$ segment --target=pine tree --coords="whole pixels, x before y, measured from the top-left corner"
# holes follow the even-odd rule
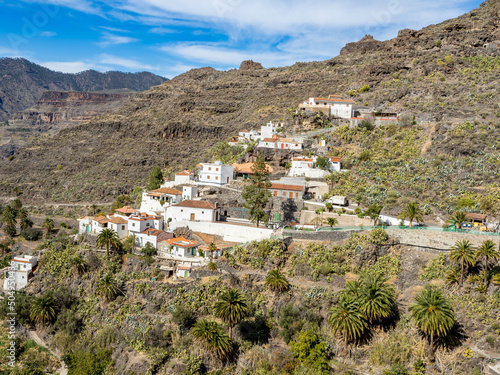
[[[150,172],[149,177],[147,188],[147,190],[154,190],[160,188],[161,185],[163,181],[163,175],[160,167],[158,166],[153,166],[153,167]]]
[[[267,215],[264,210],[271,196],[271,192],[268,190],[272,185],[269,179],[269,171],[265,163],[263,155],[260,152],[256,161],[252,167],[253,174],[250,178],[250,183],[243,188],[242,196],[245,201],[245,207],[250,210],[249,215],[251,220],[256,223],[257,227],[261,221],[267,221]]]

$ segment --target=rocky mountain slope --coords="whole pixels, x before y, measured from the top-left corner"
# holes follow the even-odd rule
[[[43,92],[48,90],[63,91],[99,91],[123,89],[142,91],[164,82],[165,78],[147,72],[135,73],[126,73],[114,71],[103,73],[91,70],[86,71],[76,74],[70,74],[53,71],[24,59],[0,58],[0,121],[8,120],[15,112],[25,109],[35,104],[40,98]]]
[[[296,105],[308,97],[335,94],[352,95],[356,105],[386,111],[397,111],[402,115],[415,116],[422,146],[415,158],[426,152],[431,158],[436,156],[440,137],[431,130],[436,124],[451,127],[466,121],[495,128],[500,112],[497,96],[500,61],[500,50],[489,42],[500,39],[499,0],[488,0],[477,9],[463,16],[418,31],[403,30],[392,40],[377,42],[368,37],[356,43],[348,44],[336,58],[322,62],[298,63],[289,67],[266,69],[255,63],[245,63],[238,69],[223,72],[208,68],[193,70],[137,95],[115,113],[97,117],[84,124],[63,130],[56,136],[18,151],[13,160],[0,162],[0,195],[9,195],[16,186],[36,199],[69,201],[109,199],[112,195],[130,192],[134,186],[143,185],[151,166],[156,164],[170,171],[185,169],[209,158],[208,150],[214,143],[231,135],[238,129],[256,127],[269,120],[291,118]],[[368,84],[370,90],[363,92],[356,91]]]
[[[117,109],[133,96],[133,92],[114,93],[78,92],[45,91],[34,106],[14,114],[7,124],[0,126],[0,157],[7,157],[13,154],[17,148],[24,146],[38,138],[52,135],[62,129],[79,124],[94,117]]]

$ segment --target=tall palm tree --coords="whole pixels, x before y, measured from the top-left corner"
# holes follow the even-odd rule
[[[99,281],[96,288],[96,293],[101,296],[107,301],[111,300],[117,296],[122,293],[119,285],[116,279],[112,275],[108,273],[102,278]]]
[[[453,326],[455,321],[453,308],[450,303],[443,295],[440,291],[432,288],[426,288],[415,298],[415,302],[409,306],[409,310],[411,318],[423,333],[429,337],[429,353],[432,361],[434,358],[434,336],[446,336]]]
[[[224,328],[215,322],[202,319],[195,324],[191,330],[191,333],[197,342],[198,341],[208,352],[212,353],[214,352],[218,357],[222,357],[228,354],[231,350],[231,340]]]
[[[467,221],[466,213],[462,211],[456,211],[450,218],[450,219],[453,223],[456,229],[462,229],[462,226],[465,221]]]
[[[495,259],[499,259],[500,255],[496,250],[494,242],[491,240],[486,240],[477,248],[476,255],[477,259],[482,258],[483,262],[484,278],[484,284],[487,285],[487,277],[488,273],[489,261]]]
[[[102,230],[97,237],[97,241],[96,242],[97,246],[102,247],[106,247],[106,255],[109,256],[109,251],[110,247],[119,247],[120,243],[120,240],[117,233],[111,229],[107,228],[103,230]]]
[[[315,216],[311,221],[311,224],[315,226],[315,228],[318,228],[322,223],[323,225],[324,220],[323,218],[319,216]],[[321,214],[319,213],[321,212],[316,212],[317,215]]]
[[[349,295],[342,295],[337,305],[336,305],[330,309],[331,314],[328,318],[328,322],[333,331],[334,334],[340,334],[343,338],[345,347],[347,351],[349,342],[355,341],[361,337],[367,327],[367,322],[364,314],[360,311],[359,302]]]
[[[362,290],[362,285],[360,281],[358,280],[349,280],[351,281],[346,281],[345,286],[341,293],[345,295],[350,295],[352,298],[357,299],[360,297]]]
[[[450,259],[459,263],[460,263],[461,269],[460,282],[460,286],[464,285],[463,284],[464,269],[465,265],[471,265],[475,264],[475,254],[474,249],[470,241],[466,240],[462,240],[456,242],[454,246],[450,250]]]
[[[289,283],[288,281],[282,273],[277,269],[274,269],[269,271],[266,277],[265,282],[266,286],[268,286],[271,290],[280,292],[285,290],[289,287]]]
[[[220,296],[219,300],[215,303],[215,315],[223,321],[229,325],[229,338],[232,339],[232,331],[233,327],[241,321],[246,314],[248,309],[246,301],[244,297],[239,290],[235,289],[231,289],[226,292]]]
[[[336,218],[331,217],[327,218],[324,222],[326,224],[331,228],[336,225],[338,224],[338,220]]]
[[[7,226],[15,226],[17,223],[16,219],[17,215],[17,210],[13,207],[10,205],[8,205],[3,208],[2,212],[1,221]]]
[[[398,219],[399,219],[403,220],[407,218],[409,219],[410,223],[409,227],[412,228],[413,224],[413,221],[422,222],[423,222],[423,212],[417,202],[412,202],[407,205],[403,211],[398,215]]]
[[[55,227],[55,224],[52,218],[46,218],[42,224],[42,227],[46,232],[47,237],[52,231]]]
[[[360,304],[360,309],[367,317],[371,323],[375,320],[379,320],[383,318],[387,318],[393,315],[395,303],[395,289],[393,285],[387,284],[387,279],[381,275],[371,276],[373,275],[368,275],[362,282],[362,287],[359,300]]]
[[[21,208],[18,213],[18,214],[20,221],[20,227],[21,231],[22,231],[33,226],[33,221],[29,218],[27,210],[25,208]]]
[[[50,295],[47,295],[36,298],[31,305],[30,310],[30,318],[36,323],[40,323],[44,326],[54,320],[56,316],[56,305],[53,299]]]

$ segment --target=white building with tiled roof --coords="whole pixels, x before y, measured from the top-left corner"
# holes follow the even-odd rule
[[[149,212],[154,213],[159,212],[163,212],[164,206],[173,204],[178,203],[182,201],[182,191],[176,189],[163,187],[158,189],[150,191],[143,192],[140,210],[142,212]]]
[[[349,99],[344,99],[339,95],[331,95],[327,98],[319,98],[311,97],[300,106],[302,109],[311,110],[319,110],[329,115],[342,118],[349,119],[353,116],[353,105],[354,101]]]
[[[177,237],[175,238],[167,239],[162,241],[158,244],[158,248],[159,256],[167,257],[171,255],[179,257],[198,257],[198,252],[197,250],[198,246],[198,242],[189,240],[183,237]]]
[[[116,216],[112,216],[108,217],[109,220],[108,225],[109,229],[115,231],[120,239],[125,239],[128,235],[128,220],[123,218],[124,217]]]
[[[128,227],[129,235],[136,235],[146,230],[151,228],[156,229],[163,230],[163,218],[154,215],[142,214],[134,215],[128,218]]]
[[[173,233],[169,233],[162,230],[157,229],[153,228],[148,228],[142,232],[135,234],[136,244],[139,247],[144,247],[149,242],[153,247],[158,248],[158,244],[162,241],[173,238],[174,237]]]
[[[194,180],[194,175],[191,171],[187,170],[183,170],[185,171],[180,172],[175,175],[175,180],[174,180],[176,185],[189,184],[193,182]]]
[[[297,185],[291,185],[275,183],[271,183],[273,184],[267,189],[272,192],[272,196],[277,197],[296,199],[302,199],[305,192],[305,186]]]
[[[10,263],[10,267],[3,269],[5,277],[3,287],[5,290],[9,289],[9,286],[14,286],[16,290],[22,289],[27,285],[29,281],[33,276],[38,264],[37,258],[35,256],[25,255],[13,258]]]
[[[292,158],[291,167],[289,173],[289,177],[300,177],[319,178],[323,178],[327,175],[332,172],[339,172],[341,169],[341,157],[327,157],[329,162],[328,170],[318,168],[316,164],[317,159],[316,155],[310,158],[302,156]]]
[[[180,203],[170,206],[165,209],[165,222],[195,221],[214,222],[219,220],[220,214],[219,210],[213,203],[205,201],[195,200],[185,200]]]

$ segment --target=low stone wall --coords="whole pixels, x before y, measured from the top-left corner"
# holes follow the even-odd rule
[[[332,212],[332,213],[325,212],[321,214],[321,217],[325,219],[329,217],[333,217],[337,219],[339,223],[336,225],[337,227],[364,226],[373,226],[373,221],[367,218],[360,218],[355,215],[351,215],[343,214],[339,216],[337,213]],[[313,219],[317,216],[314,211],[308,211],[305,210],[301,211],[300,222],[302,224],[310,224]]]
[[[451,248],[458,240],[469,240],[474,246],[478,246],[484,241],[490,239],[496,244],[499,242],[499,236],[463,233],[455,232],[444,232],[428,230],[393,229],[388,226],[387,232],[391,238],[397,239],[400,243],[412,245],[416,247],[429,248],[444,250]]]
[[[352,233],[358,233],[362,231],[324,231],[316,232],[306,231],[302,231],[296,230],[298,231],[285,231],[284,234],[285,236],[290,235],[293,240],[299,240],[322,241],[339,241],[344,240],[350,237]]]
[[[219,235],[223,237],[224,241],[242,243],[257,240],[268,239],[273,234],[273,230],[265,227],[256,227],[217,222],[199,222],[184,221],[180,222],[171,222],[168,227],[172,230],[181,227],[187,227],[193,231],[198,232],[215,235]]]

